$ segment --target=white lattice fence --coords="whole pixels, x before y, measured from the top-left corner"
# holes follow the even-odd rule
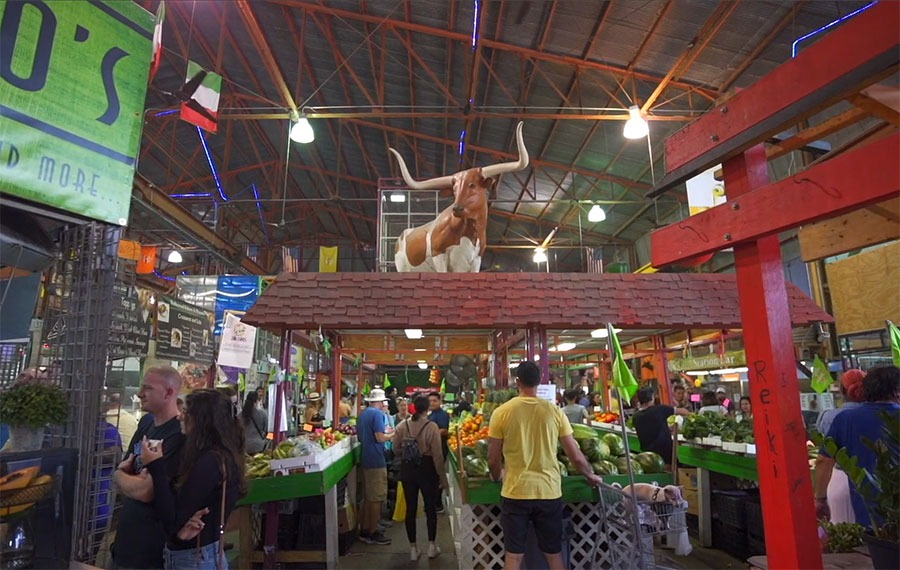
[[[606,521],[600,503],[566,503],[571,517],[573,530],[569,543],[569,568],[576,570],[635,568],[640,566],[640,555],[633,531],[628,528],[627,520]],[[487,570],[503,567],[503,533],[500,524],[500,505],[467,505],[462,503],[462,496],[455,477],[451,474],[449,478],[451,484],[450,495],[452,505],[451,522],[460,570]],[[621,517],[621,513],[612,505],[610,516]]]

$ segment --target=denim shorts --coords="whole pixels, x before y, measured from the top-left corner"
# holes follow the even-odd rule
[[[195,548],[183,550],[170,550],[167,546],[164,550],[164,565],[165,570],[227,570],[228,566],[224,554],[217,567],[215,560],[219,549],[219,542],[217,541],[200,548]]]

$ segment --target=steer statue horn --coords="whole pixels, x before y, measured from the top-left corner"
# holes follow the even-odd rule
[[[424,225],[404,230],[398,240],[395,252],[395,265],[398,272],[478,272],[486,245],[486,233],[488,209],[488,194],[496,185],[499,175],[523,170],[529,165],[529,159],[522,135],[523,123],[519,122],[516,128],[516,138],[519,156],[517,161],[469,169],[455,174],[417,182],[412,178],[401,155],[392,148],[388,149],[397,158],[404,181],[410,189],[417,190],[453,188],[454,202],[433,220]]]

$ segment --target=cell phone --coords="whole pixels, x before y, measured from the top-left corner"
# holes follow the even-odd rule
[[[134,447],[134,454],[135,458],[134,465],[134,474],[138,474],[144,467],[144,465],[141,457],[142,447],[142,442],[137,442]],[[157,439],[151,439],[147,441],[150,449],[156,451],[163,440]]]

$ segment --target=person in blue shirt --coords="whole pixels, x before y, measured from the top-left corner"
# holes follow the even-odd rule
[[[894,414],[900,413],[900,368],[892,365],[870,369],[863,381],[863,391],[866,401],[857,407],[844,410],[834,416],[829,430],[826,435],[834,440],[838,448],[846,448],[848,455],[857,458],[859,466],[873,474],[876,466],[876,454],[863,443],[863,437],[875,441],[883,438],[883,423],[881,415],[884,411]],[[825,493],[836,461],[821,449],[814,473],[816,509],[819,518],[829,518],[830,510]],[[870,528],[879,522],[871,520],[863,497],[851,481],[851,502],[857,523]],[[900,450],[893,450],[894,453],[900,453]]]
[[[386,499],[388,483],[385,454],[385,443],[392,439],[393,429],[387,425],[386,418],[387,399],[383,390],[374,388],[366,398],[368,406],[357,418],[357,433],[361,448],[361,463],[364,486],[365,505],[362,510],[360,524],[360,540],[369,544],[390,545],[392,541],[377,529],[383,503]]]

